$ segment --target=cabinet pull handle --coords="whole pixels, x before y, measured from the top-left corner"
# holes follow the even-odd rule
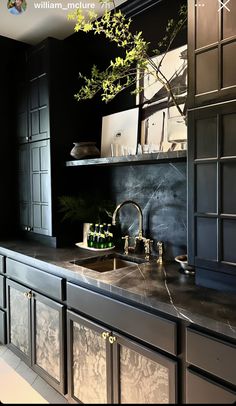
[[[26,141],[29,141],[29,137],[27,136],[25,137]]]
[[[112,336],[109,337],[109,342],[110,344],[114,344],[116,341],[116,337]]]
[[[102,334],[101,334],[103,339],[106,340],[109,336],[110,333],[108,332],[104,332],[106,331],[102,332]]]
[[[32,291],[28,292],[27,296],[29,300],[30,299],[33,297],[33,293],[31,292]]]
[[[28,298],[28,292],[24,292],[24,297]]]

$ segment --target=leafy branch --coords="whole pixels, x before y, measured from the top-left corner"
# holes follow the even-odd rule
[[[173,42],[180,31],[186,26],[187,16],[187,9],[186,5],[181,6],[177,22],[170,18],[167,24],[164,37],[158,43],[158,48],[153,51],[154,56],[158,56],[165,50],[157,65],[149,54],[149,48],[150,44],[145,40],[141,31],[137,33],[133,34],[130,28],[132,20],[127,18],[120,10],[116,10],[114,1],[108,0],[100,0],[100,4],[107,5],[113,2],[114,10],[112,11],[105,7],[105,11],[101,18],[93,11],[89,11],[86,17],[82,10],[78,9],[67,17],[68,19],[76,21],[74,31],[92,32],[96,35],[104,35],[106,39],[115,44],[121,49],[123,56],[118,56],[111,60],[108,66],[104,71],[100,71],[95,64],[92,68],[90,78],[80,73],[79,77],[84,80],[84,84],[75,96],[78,101],[92,98],[99,92],[101,92],[101,98],[103,102],[108,102],[121,92],[135,84],[137,80],[137,68],[139,73],[139,79],[142,81],[146,75],[153,75],[164,87],[181,115],[184,115],[179,106],[168,79],[164,75],[161,70],[162,63]],[[140,86],[130,93],[135,94],[139,94],[144,88]]]

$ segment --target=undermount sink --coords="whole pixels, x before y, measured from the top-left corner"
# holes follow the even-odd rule
[[[125,255],[120,254],[116,253],[110,253],[112,254],[101,255],[84,259],[74,260],[76,261],[71,261],[72,264],[79,265],[89,269],[92,270],[99,272],[106,272],[123,268],[134,265],[135,264],[140,264],[146,262],[145,259],[141,258],[136,258],[128,257],[128,259],[125,258]]]

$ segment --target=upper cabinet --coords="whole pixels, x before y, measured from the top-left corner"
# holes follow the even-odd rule
[[[189,11],[189,36],[188,40],[189,60],[189,107],[199,106],[213,102],[230,100],[236,96],[236,77],[235,73],[236,67],[236,3],[233,1],[222,4],[217,0],[188,0]]]
[[[49,84],[50,48],[52,47],[51,42],[48,40],[42,43],[31,50],[27,54],[25,66],[25,76],[24,81],[20,82],[18,86],[17,97],[17,139],[19,143],[23,143],[42,140],[46,139],[50,137],[49,104]]]
[[[235,180],[236,167],[235,163],[236,151],[235,137],[236,107],[235,101],[236,95],[236,1],[222,2],[215,0],[195,1],[189,0],[189,88],[188,137],[188,258],[190,263],[195,266],[197,284],[221,290],[236,291],[236,276],[235,267],[236,263],[235,248],[236,213],[235,206],[236,197]]]

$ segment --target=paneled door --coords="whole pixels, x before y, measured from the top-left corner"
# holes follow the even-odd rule
[[[65,393],[65,381],[64,358],[64,334],[65,330],[64,321],[64,306],[35,292],[32,292],[32,354],[32,366],[35,371],[43,377],[54,387],[62,393]]]
[[[156,351],[150,350],[145,347],[119,335],[116,334],[108,339],[113,343],[113,369],[114,391],[114,403],[123,404],[165,404],[176,403],[177,383],[177,362],[172,360],[167,357],[160,354]]]
[[[98,404],[111,403],[112,397],[111,361],[111,346],[108,339],[110,333],[99,325],[68,311],[67,314],[68,352],[68,370],[69,386],[68,390],[71,398],[78,402],[86,403],[93,403]]]

